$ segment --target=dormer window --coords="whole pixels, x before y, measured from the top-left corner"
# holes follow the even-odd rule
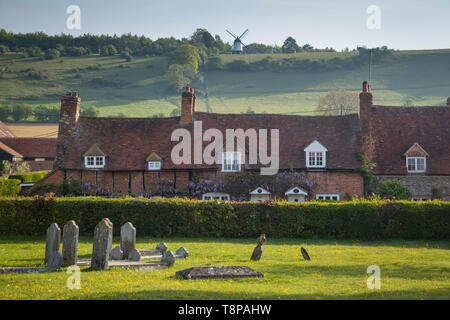
[[[425,150],[416,142],[406,151],[404,155],[406,158],[406,167],[408,172],[412,173],[416,173],[425,172],[426,170],[426,158],[429,156]]]
[[[104,168],[105,164],[105,156],[85,156],[85,167],[88,168]]]
[[[239,172],[241,168],[241,153],[239,152],[223,152],[222,161],[222,171],[225,172]]]
[[[150,172],[151,171],[161,170],[162,166],[163,159],[162,158],[156,151],[152,151],[146,158],[145,160],[147,164],[147,168]]]
[[[407,166],[408,172],[425,172],[426,166],[426,158],[424,157],[407,157]]]
[[[105,153],[101,150],[97,144],[95,144],[83,155],[84,157],[84,164],[85,168],[93,168],[91,169],[100,168],[104,168],[106,163],[106,157]]]
[[[160,161],[149,161],[148,164],[148,170],[160,170],[162,166],[162,162]]]
[[[326,153],[328,150],[321,144],[316,140],[309,145],[309,146],[304,149],[305,153],[306,161],[306,167],[309,168],[325,168],[326,166]]]

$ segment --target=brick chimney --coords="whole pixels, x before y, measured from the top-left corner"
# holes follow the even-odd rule
[[[56,153],[54,164],[54,168],[59,167],[62,163],[65,155],[66,149],[66,142],[68,137],[70,136],[76,125],[79,117],[80,105],[81,100],[78,96],[77,92],[72,92],[68,91],[65,96],[62,96],[61,101],[60,115],[57,144]]]
[[[373,143],[371,131],[372,131],[371,122],[371,113],[373,106],[373,97],[371,91],[370,86],[367,81],[364,81],[362,85],[362,91],[359,96],[360,102],[360,117],[361,129],[362,147],[362,151],[364,155],[371,159],[373,154]]]
[[[180,124],[188,124],[192,122],[193,118],[193,114],[196,110],[196,97],[194,93],[194,89],[187,86],[182,94],[181,105],[181,111]]]
[[[450,97],[448,97],[447,100],[447,107],[450,107]]]

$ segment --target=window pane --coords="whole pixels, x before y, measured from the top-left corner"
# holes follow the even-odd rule
[[[408,171],[414,171],[416,170],[415,159],[416,158],[408,158]]]
[[[418,158],[417,161],[417,170],[420,171],[424,171],[425,168],[424,163],[424,159],[422,158]]]

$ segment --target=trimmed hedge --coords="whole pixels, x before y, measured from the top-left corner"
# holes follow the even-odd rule
[[[21,197],[19,198],[0,198],[0,234],[44,235],[49,225],[56,221],[61,228],[69,220],[75,220],[82,234],[92,234],[97,223],[104,217],[108,217],[114,225],[114,234],[119,235],[121,225],[129,221],[136,227],[138,236],[167,237],[255,237],[264,232],[271,238],[292,237],[309,237],[359,239],[367,240],[396,238],[411,239],[447,239],[450,235],[450,203],[436,200],[428,202],[394,201],[378,201],[358,200],[346,202],[318,202],[290,203],[285,201],[275,202],[227,202],[205,201],[175,198],[150,200],[141,198],[106,199],[102,198],[68,198]]]
[[[20,186],[18,185],[22,182],[21,181],[16,179],[0,178],[0,196],[5,197],[16,197],[20,190]]]
[[[21,183],[33,183],[37,182],[46,176],[50,171],[51,170],[46,170],[44,171],[40,171],[25,173],[17,174],[13,174],[8,177],[10,179],[16,179],[21,181]]]

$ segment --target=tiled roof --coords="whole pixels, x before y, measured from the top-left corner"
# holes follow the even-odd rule
[[[4,144],[13,149],[24,157],[50,158],[55,157],[56,151],[56,146],[57,138],[30,138],[16,137],[14,138],[0,138],[0,142]]]
[[[0,137],[7,137],[12,138],[10,137],[15,137],[14,133],[1,121],[0,122]]]
[[[22,155],[15,150],[11,148],[5,144],[1,142],[0,143],[0,149],[13,156],[20,157],[22,157]]]
[[[268,114],[219,114],[195,112],[194,119],[202,121],[203,132],[210,128],[220,129],[225,139],[225,129],[232,129],[279,129],[280,137],[280,168],[305,168],[305,155],[304,148],[316,139],[328,149],[327,158],[327,169],[353,169],[359,166],[358,155],[360,151],[360,124],[357,114],[342,116],[303,116]],[[180,117],[164,118],[98,118],[80,117],[76,126],[70,137],[64,143],[67,149],[61,167],[69,169],[83,169],[83,156],[95,143],[106,154],[106,165],[105,170],[146,170],[145,158],[154,151],[163,158],[163,169],[174,168],[212,168],[206,164],[198,165],[176,165],[172,163],[170,156],[172,148],[180,142],[171,142],[171,133],[178,128],[184,128],[190,131],[193,139],[193,124],[179,126]],[[211,142],[203,142],[204,147]]]
[[[374,155],[372,160],[377,164],[374,172],[385,174],[403,174],[407,173],[405,154],[416,142],[429,156],[427,159],[427,174],[450,174],[450,107],[402,107],[380,106],[373,105],[370,110],[371,131],[374,144]]]

